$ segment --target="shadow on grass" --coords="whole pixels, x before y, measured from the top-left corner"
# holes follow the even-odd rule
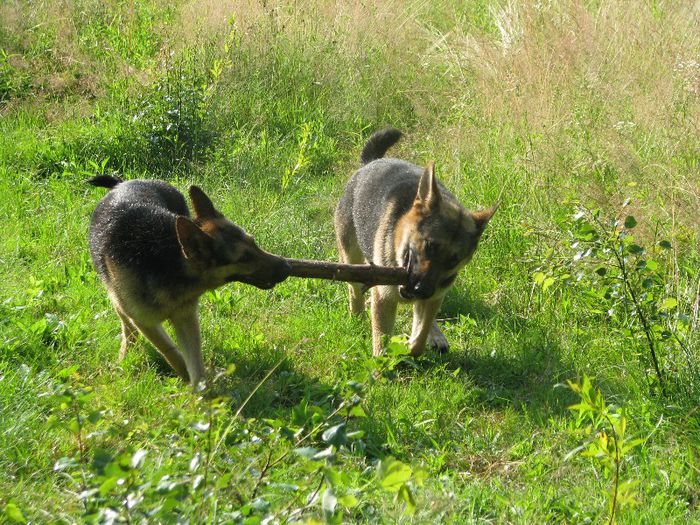
[[[439,318],[444,319],[456,318],[461,314],[468,314],[477,320],[487,320],[496,315],[494,309],[483,301],[474,297],[468,290],[463,287],[453,287],[446,295],[441,307]]]
[[[209,396],[231,396],[232,411],[236,411],[243,405],[241,413],[245,418],[287,418],[289,411],[306,397],[318,402],[329,397],[334,392],[332,388],[297,370],[294,366],[293,356],[283,350],[266,347],[261,347],[242,355],[237,355],[234,360],[235,370],[232,374],[220,377],[214,381],[210,388]]]
[[[478,391],[478,402],[486,409],[501,409],[509,407],[540,416],[544,424],[550,416],[559,416],[568,412],[567,407],[575,402],[575,396],[570,389],[558,386],[570,379],[576,379],[575,364],[566,358],[558,341],[539,324],[508,311],[498,311],[461,287],[451,291],[445,298],[441,315],[446,320],[444,324],[448,326],[462,314],[468,314],[482,329],[481,334],[464,339],[461,347],[453,347],[447,354],[439,356],[429,350],[419,366],[430,367],[442,364],[448,371],[457,371],[476,386]]]
[[[554,416],[561,416],[567,413],[567,407],[575,402],[575,396],[570,389],[558,387],[568,379],[575,378],[574,364],[562,361],[562,352],[560,346],[543,332],[532,329],[519,335],[508,333],[503,345],[498,344],[502,339],[498,339],[489,352],[474,353],[468,349],[455,351],[439,358],[445,363],[448,370],[460,370],[478,389],[478,403],[486,409],[497,410],[509,407],[535,415],[537,420],[545,425],[548,418]],[[505,347],[506,342],[512,345],[508,352],[499,351],[499,347]]]

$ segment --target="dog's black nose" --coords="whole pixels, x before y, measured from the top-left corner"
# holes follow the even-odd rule
[[[427,298],[433,295],[434,291],[434,287],[431,283],[426,280],[418,280],[413,286],[413,295],[423,298]]]

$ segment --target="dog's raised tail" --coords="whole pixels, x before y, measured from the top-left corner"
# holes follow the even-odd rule
[[[361,165],[364,165],[372,161],[383,157],[388,149],[398,141],[402,135],[401,131],[392,127],[388,127],[377,131],[371,135],[365,144],[360,156]]]
[[[86,183],[99,187],[103,187],[111,189],[117,185],[123,182],[123,180],[117,177],[106,175],[98,175],[86,181]]]

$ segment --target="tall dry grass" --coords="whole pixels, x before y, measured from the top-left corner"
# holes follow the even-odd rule
[[[293,68],[306,71],[303,80],[313,82],[325,99],[328,117],[345,119],[354,111],[359,121],[409,126],[412,136],[423,138],[406,146],[419,156],[442,154],[450,171],[471,162],[484,169],[495,165],[521,174],[529,186],[564,197],[575,193],[611,205],[634,183],[640,200],[652,204],[655,212],[691,227],[700,210],[698,175],[700,148],[700,6],[695,2],[670,3],[613,1],[477,2],[467,8],[453,2],[393,1],[370,5],[361,1],[275,2],[242,0],[224,4],[208,0],[183,3],[176,40],[194,43],[227,32],[231,20],[248,55],[245,68],[274,68],[271,54],[294,53]],[[233,67],[233,73],[244,77],[249,74]],[[279,76],[278,82],[295,80]]]
[[[607,170],[623,183],[635,181],[656,188],[662,180],[665,188],[678,190],[687,204],[698,210],[697,158],[699,153],[700,79],[700,6],[690,4],[654,9],[646,2],[602,1],[599,7],[586,7],[594,2],[563,1],[534,3],[518,7],[513,2],[494,10],[494,22],[500,31],[497,39],[472,33],[456,32],[447,58],[458,56],[457,67],[468,67],[474,74],[484,116],[497,125],[511,127],[533,143],[524,160],[532,171],[548,171],[562,166],[571,170],[561,176],[585,176]]]

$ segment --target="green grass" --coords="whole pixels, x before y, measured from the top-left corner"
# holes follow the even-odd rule
[[[568,453],[593,439],[600,428],[586,428],[568,408],[579,399],[565,384],[587,375],[628,421],[627,436],[644,439],[621,462],[621,481],[635,480],[635,502],[618,509],[618,523],[684,523],[698,521],[698,313],[697,159],[700,74],[692,61],[700,50],[696,13],[659,3],[557,2],[516,7],[494,0],[457,8],[450,2],[368,6],[343,2],[219,6],[216,2],[76,2],[0,6],[7,23],[0,31],[0,308],[0,517],[42,523],[107,522],[115,516],[126,522],[259,523],[267,517],[283,522],[412,523],[607,523],[613,472],[599,459]],[[336,260],[332,212],[369,133],[390,123],[407,134],[391,154],[422,164],[435,158],[438,177],[471,210],[492,204],[503,190],[503,202],[473,260],[447,297],[440,317],[452,350],[445,356],[371,358],[370,320],[349,318],[345,285],[291,278],[268,292],[234,283],[202,297],[203,352],[213,381],[207,394],[193,394],[145,341],[118,364],[119,322],[88,259],[87,232],[91,212],[105,192],[83,184],[94,173],[114,173],[126,178],[164,178],[185,192],[190,183],[202,186],[226,215],[247,229],[264,248],[284,256]],[[601,210],[601,217],[634,215],[639,223],[630,231],[656,265],[645,298],[667,386],[665,394],[654,381],[643,331],[618,285],[593,271],[606,264],[603,254],[576,256],[584,225],[571,217],[582,207]],[[400,309],[397,331],[410,332],[410,311]],[[667,297],[679,302],[669,310],[658,307]]]

